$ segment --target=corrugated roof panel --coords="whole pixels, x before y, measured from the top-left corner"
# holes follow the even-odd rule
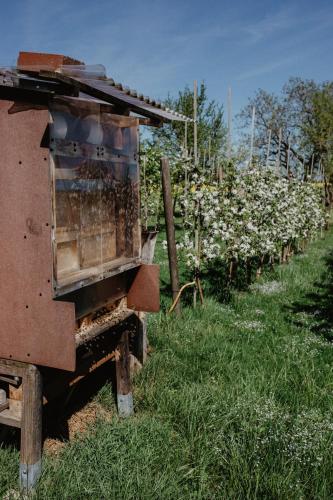
[[[107,78],[104,66],[100,65],[88,66],[83,65],[79,66],[67,65],[69,66],[63,66],[58,70],[56,74],[61,74],[78,82],[85,86],[84,92],[97,97],[113,104],[125,104],[139,114],[165,121],[191,121],[193,120],[179,113],[164,108],[159,101],[145,97],[135,90],[116,82],[111,78]]]
[[[0,86],[11,86],[33,92],[49,92],[55,95],[78,95],[82,93],[109,104],[116,105],[155,121],[158,125],[162,122],[178,121],[182,122],[193,121],[192,119],[165,107],[157,100],[148,97],[107,77],[105,69],[102,65],[87,66],[83,65],[62,65],[56,68],[51,65],[47,68],[43,68],[40,64],[35,67],[35,58],[39,63],[42,55],[47,62],[47,56],[52,59],[53,55],[33,54],[24,66],[17,68],[0,68]],[[62,62],[64,56],[59,56]]]
[[[114,100],[127,104],[135,111],[144,116],[154,117],[168,121],[188,121],[188,118],[180,114],[165,110],[159,107],[156,107],[132,95],[120,90],[113,86],[102,80],[81,79],[81,77],[78,81],[102,92],[102,100],[114,102]]]

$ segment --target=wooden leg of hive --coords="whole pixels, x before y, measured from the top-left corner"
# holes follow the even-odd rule
[[[20,484],[22,488],[29,489],[33,488],[36,484],[40,476],[41,472],[42,438],[42,378],[39,369],[34,365],[27,365],[26,373],[23,378],[23,393],[22,416],[21,439],[20,472]]]
[[[142,312],[138,312],[137,315],[138,320],[137,321],[137,328],[135,346],[135,354],[138,360],[142,365],[146,362],[147,356],[148,343],[147,338],[147,314]]]
[[[118,354],[116,361],[117,402],[119,417],[127,417],[133,414],[133,399],[130,376],[130,363],[129,340],[129,334],[127,330],[121,334],[117,348]]]

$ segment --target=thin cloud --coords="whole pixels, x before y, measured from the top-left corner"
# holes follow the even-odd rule
[[[299,56],[291,56],[289,57],[285,57],[277,61],[266,63],[251,69],[242,73],[237,77],[236,76],[236,81],[241,81],[271,73],[279,69],[289,66],[299,60]]]

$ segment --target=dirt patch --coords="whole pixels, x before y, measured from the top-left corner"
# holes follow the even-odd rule
[[[56,430],[57,437],[47,437],[44,442],[44,451],[50,455],[56,455],[60,453],[67,443],[75,439],[78,435],[82,435],[84,433],[99,419],[106,421],[110,421],[112,417],[112,412],[107,410],[99,403],[91,401],[81,409],[72,414],[66,421],[59,421]]]

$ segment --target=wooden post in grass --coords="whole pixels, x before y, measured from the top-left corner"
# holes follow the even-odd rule
[[[209,178],[212,182],[214,179],[214,174],[215,170],[216,158],[217,157],[213,156],[210,167],[210,174]]]
[[[278,149],[276,161],[276,171],[279,176],[280,174],[280,160],[281,150],[282,134],[282,130],[280,127],[279,131],[278,140]]]
[[[252,272],[251,259],[249,258],[247,258],[246,263],[246,270],[247,284],[250,285],[251,283],[252,276]]]
[[[251,133],[250,152],[250,156],[249,163],[248,167],[251,168],[252,164],[253,154],[254,140],[255,122],[255,118],[256,110],[255,106],[253,106],[252,111]]]
[[[264,256],[261,256],[260,258],[258,267],[256,271],[256,278],[259,278],[261,276],[264,262]]]
[[[39,369],[34,365],[27,365],[25,375],[23,378],[23,398],[22,411],[21,444],[20,469],[20,484],[22,488],[29,490],[35,486],[41,474],[42,446],[42,378]]]
[[[186,205],[185,203],[184,218],[184,222],[187,221],[187,211],[188,193],[188,161],[187,157],[185,161],[184,176],[185,176],[184,183],[184,194]]]
[[[143,180],[144,200],[144,225],[146,232],[148,228],[148,196],[147,189],[146,170],[146,163],[147,159],[145,155],[143,158]]]
[[[194,83],[193,94],[193,111],[194,131],[194,145],[193,143],[194,161],[195,165],[197,168],[198,160],[197,137],[197,93],[198,91],[197,86],[197,82],[195,79]]]
[[[188,138],[187,140],[188,132],[188,125],[187,121],[185,121],[185,125],[184,138],[184,145],[186,160],[188,156]]]
[[[143,312],[138,311],[136,314],[137,318],[136,322],[137,332],[136,337],[134,341],[134,352],[135,356],[143,366],[147,360],[148,347],[147,328],[147,314]]]
[[[305,157],[303,153],[302,165],[303,173],[303,180],[306,180],[305,165]]]
[[[310,180],[312,181],[313,172],[314,162],[314,154],[313,154],[311,159],[311,163],[310,176]]]
[[[223,165],[221,161],[219,168],[219,184],[221,185],[223,181]]]
[[[196,224],[195,235],[195,251],[197,259],[199,260],[200,256],[200,252],[199,245],[200,245],[199,240],[199,224]],[[194,308],[196,307],[197,303],[197,286],[194,286],[193,293],[193,304]],[[197,263],[195,271],[195,281],[197,285],[197,279],[199,275],[199,266]]]
[[[289,180],[289,171],[290,155],[290,137],[288,137],[288,142],[287,159],[286,169],[287,171],[287,177]]]
[[[169,267],[173,301],[175,300],[179,291],[179,280],[175,234],[174,222],[172,205],[171,181],[169,163],[169,159],[165,157],[161,159],[162,185],[164,205],[168,250]],[[175,309],[176,314],[180,314],[180,304],[179,301]]]
[[[128,417],[133,414],[134,410],[133,405],[133,398],[131,386],[130,371],[130,363],[129,340],[129,333],[127,331],[121,333],[117,347],[116,368],[117,401],[118,413],[120,417]]]
[[[269,165],[270,150],[271,142],[271,136],[272,132],[271,129],[269,129],[268,134],[267,152],[266,153],[266,169],[268,169]]]
[[[230,86],[228,89],[228,104],[227,109],[228,113],[227,118],[227,157],[229,162],[231,161],[232,151],[232,90]]]

